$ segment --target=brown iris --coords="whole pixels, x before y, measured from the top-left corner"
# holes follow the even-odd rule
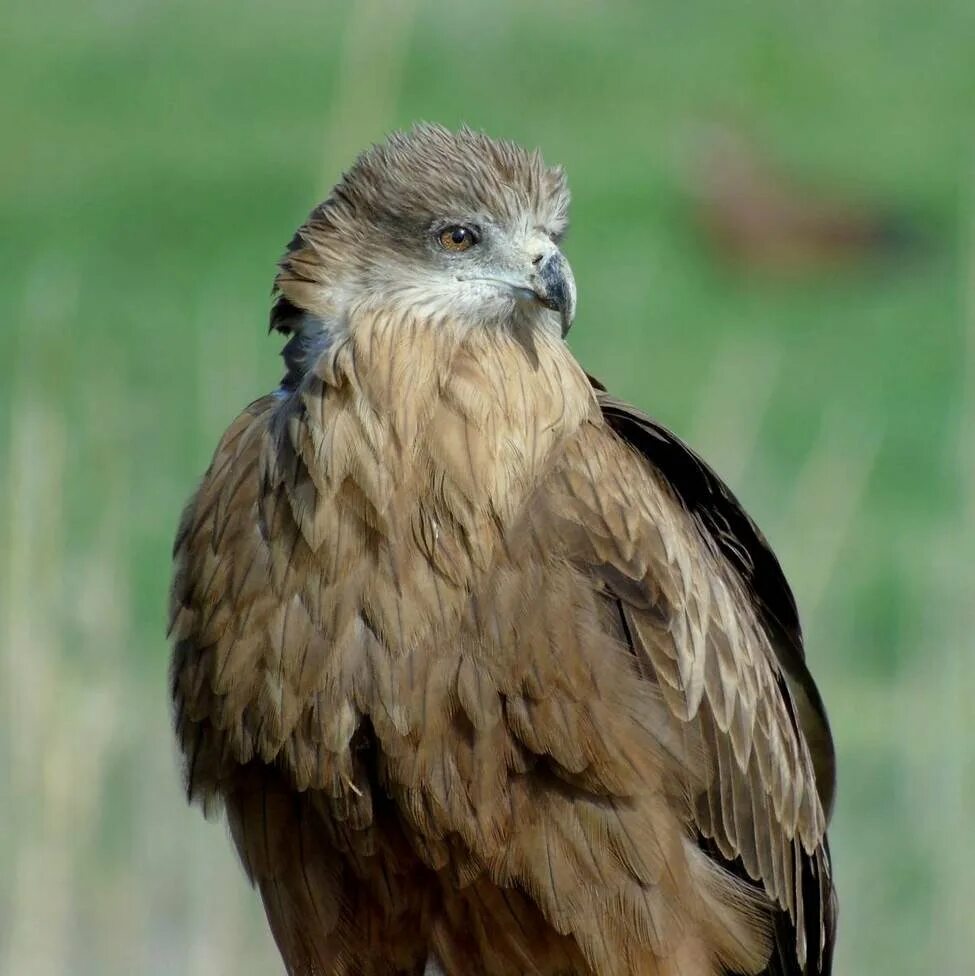
[[[478,242],[478,236],[472,228],[461,225],[451,225],[442,229],[438,236],[439,243],[444,248],[451,251],[460,252],[468,250]]]

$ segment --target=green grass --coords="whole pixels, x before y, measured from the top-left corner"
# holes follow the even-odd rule
[[[537,146],[567,167],[576,198],[568,250],[579,283],[579,312],[571,343],[591,372],[692,439],[728,476],[778,548],[805,612],[810,658],[829,707],[840,752],[840,795],[832,836],[842,904],[838,973],[963,973],[971,963],[975,865],[968,824],[975,803],[971,581],[975,340],[971,249],[975,6],[959,0],[933,5],[887,0],[823,6],[785,2],[454,4],[380,4],[64,3],[7,12],[0,75],[7,96],[0,161],[0,470],[0,788],[5,829],[0,840],[0,971],[37,974],[276,973],[280,968],[222,830],[182,806],[167,722],[163,625],[171,539],[180,508],[229,418],[278,379],[277,339],[265,336],[269,286],[280,248],[355,151],[390,128],[421,118],[472,125]],[[920,261],[787,283],[741,278],[715,265],[694,233],[680,186],[682,152],[695,121],[735,119],[791,170],[854,195],[890,199],[916,216],[931,244]]]

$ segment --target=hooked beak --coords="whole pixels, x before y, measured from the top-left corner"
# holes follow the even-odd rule
[[[536,298],[544,307],[560,312],[562,338],[566,336],[571,326],[574,315],[576,292],[574,280],[570,266],[560,251],[556,250],[543,260],[531,277],[531,287]]]
[[[570,328],[574,317],[576,301],[576,290],[573,273],[567,260],[557,248],[551,247],[546,254],[538,256],[531,261],[532,271],[524,278],[511,276],[458,275],[456,280],[487,282],[505,287],[520,301],[537,302],[543,306],[559,313],[561,325],[561,334],[564,339]]]

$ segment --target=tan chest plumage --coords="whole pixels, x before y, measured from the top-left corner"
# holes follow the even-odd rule
[[[362,570],[361,601],[390,648],[404,648],[432,627],[444,627],[455,612],[443,603],[430,605],[432,581],[437,576],[441,600],[452,603],[449,592],[470,593],[475,575],[484,572],[566,440],[598,413],[587,379],[558,340],[538,336],[523,343],[509,333],[476,332],[465,335],[450,321],[429,323],[389,320],[376,316],[357,323],[352,337],[320,362],[315,374],[307,378],[268,456],[269,482],[281,482],[306,545],[322,559],[329,585]],[[306,500],[300,488],[304,478],[314,487],[314,500]]]

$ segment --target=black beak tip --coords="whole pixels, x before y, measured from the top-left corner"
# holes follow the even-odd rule
[[[538,298],[545,307],[560,313],[563,339],[568,332],[571,324],[570,315],[571,296],[567,280],[562,265],[562,259],[560,255],[553,255],[542,268],[539,274],[540,281],[543,286]]]
[[[540,297],[540,302],[544,307],[554,311],[559,312],[561,321],[561,330],[562,338],[565,338],[571,326],[571,321],[569,315],[569,304],[567,296],[561,299],[553,295],[547,295],[544,297]]]

